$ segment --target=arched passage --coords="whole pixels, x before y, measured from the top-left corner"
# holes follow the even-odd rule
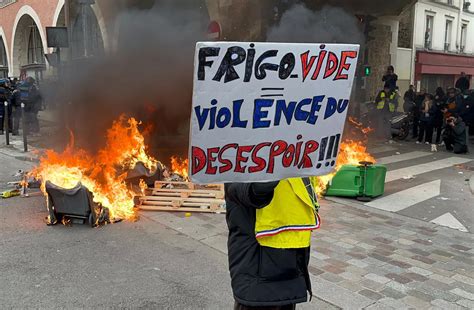
[[[54,14],[53,17],[52,25],[55,26],[59,26],[61,27],[66,26],[65,15],[65,7],[64,9],[65,4],[65,0],[59,0]]]
[[[17,17],[16,27],[14,29],[14,33],[12,51],[12,64],[13,74],[24,78],[27,76],[31,76],[38,80],[43,79],[43,73],[46,68],[45,59],[44,55],[45,53],[44,41],[45,43],[43,32],[41,28],[38,24],[39,20],[36,15],[32,15],[25,13]],[[34,18],[35,16],[38,21],[38,23]]]
[[[65,12],[64,6],[63,6],[59,13],[58,17],[55,24],[54,25],[58,27],[66,27]]]
[[[97,17],[92,7],[88,4],[79,4],[72,11],[76,13],[73,19],[72,30],[72,56],[74,59],[98,56],[102,55],[104,52],[104,43],[101,31]]]
[[[3,78],[8,77],[9,68],[8,67],[8,59],[6,47],[3,35],[0,32],[0,78]]]

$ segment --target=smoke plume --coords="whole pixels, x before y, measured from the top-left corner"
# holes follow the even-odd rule
[[[164,136],[187,136],[192,94],[193,57],[195,42],[202,39],[204,33],[203,26],[207,24],[198,8],[156,4],[149,10],[132,9],[126,10],[118,16],[116,22],[116,49],[109,54],[75,65],[69,75],[69,83],[72,87],[67,94],[67,99],[73,105],[68,109],[70,121],[74,124],[67,124],[73,127],[79,141],[87,144],[87,148],[93,151],[102,145],[106,130],[117,117],[123,113],[143,121],[153,133],[150,143],[152,149],[156,149],[160,146],[173,148],[179,142],[174,139],[165,140]]]
[[[277,42],[316,43],[345,43],[362,44],[364,41],[364,37],[359,27],[359,22],[355,16],[341,8],[325,6],[317,11],[312,11],[303,4],[298,4],[293,6],[285,12],[284,12],[278,25],[269,29],[267,36],[268,41]]]

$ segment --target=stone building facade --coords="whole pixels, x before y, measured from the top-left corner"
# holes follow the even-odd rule
[[[423,88],[430,92],[434,92],[437,87],[447,88],[453,87],[461,72],[465,72],[473,82],[474,70],[474,0],[418,0],[400,20],[399,48],[397,54],[397,68],[402,94],[411,83],[419,90]],[[409,34],[411,35],[408,46],[408,40],[402,39]]]
[[[29,75],[41,80],[47,70],[49,65],[44,56],[55,51],[47,47],[46,27],[65,26],[65,0],[0,0],[0,75],[6,75],[18,77]],[[97,48],[102,50],[107,46],[108,38],[107,34],[108,30],[102,11],[108,1],[98,2],[91,5],[87,5],[83,8],[72,7],[71,18],[74,26],[72,34],[73,38],[81,34],[83,23],[80,13],[85,13],[88,19],[90,30],[88,34],[103,46]]]

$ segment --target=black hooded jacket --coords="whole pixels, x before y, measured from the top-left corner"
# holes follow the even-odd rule
[[[308,270],[310,248],[296,249],[277,249],[260,246],[256,239],[255,234],[256,209],[264,207],[270,203],[273,197],[273,190],[277,183],[266,187],[260,183],[248,184],[234,183],[225,185],[226,195],[226,205],[227,211],[226,218],[229,230],[228,247],[228,254],[231,282],[235,300],[246,306],[280,306],[299,303],[307,301],[307,292],[311,292],[311,288]]]

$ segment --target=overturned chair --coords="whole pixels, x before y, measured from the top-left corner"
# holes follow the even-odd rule
[[[83,220],[83,223],[87,223],[93,227],[109,222],[109,214],[108,209],[101,206],[93,201],[92,194],[86,187],[79,183],[73,189],[65,189],[47,181],[45,185],[48,198],[47,206],[49,214],[49,218],[48,225],[54,225],[66,219],[78,219]]]

